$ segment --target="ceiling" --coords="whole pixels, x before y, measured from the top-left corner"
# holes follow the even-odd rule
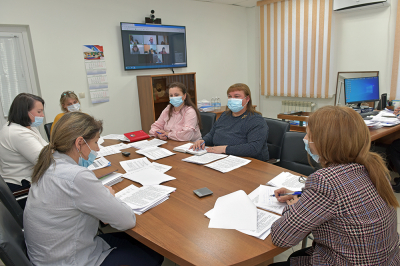
[[[217,3],[231,5],[246,7],[253,7],[257,6],[257,1],[259,0],[193,0],[195,1],[199,1]]]

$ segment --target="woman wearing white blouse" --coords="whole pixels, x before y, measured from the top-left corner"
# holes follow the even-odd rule
[[[8,185],[11,191],[16,191],[30,186],[32,171],[41,150],[47,143],[41,136],[37,127],[43,123],[44,113],[44,100],[38,96],[26,93],[20,93],[13,101],[10,108],[8,116],[8,123],[4,125],[0,132],[0,174]]]

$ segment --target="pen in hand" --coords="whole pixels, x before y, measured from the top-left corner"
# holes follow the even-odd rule
[[[200,149],[201,147],[202,145],[206,143],[205,142],[204,140],[200,145]],[[198,147],[196,150],[197,152],[199,149]]]
[[[283,196],[294,195],[292,196],[296,195],[300,197],[302,193],[302,191],[295,191],[297,192],[289,193],[279,194],[279,196]],[[270,195],[270,197],[275,197],[275,195]]]
[[[161,135],[164,133],[161,133],[157,131],[155,132]],[[168,137],[165,133],[164,135],[165,135],[168,140]]]

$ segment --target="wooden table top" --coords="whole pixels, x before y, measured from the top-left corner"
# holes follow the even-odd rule
[[[271,259],[287,249],[278,247],[273,244],[269,235],[264,241],[235,230],[217,229],[208,229],[209,219],[203,214],[213,208],[217,198],[238,190],[244,190],[247,194],[251,192],[261,184],[265,184],[274,177],[286,169],[254,159],[249,164],[224,174],[204,166],[181,161],[181,160],[192,155],[176,152],[176,155],[157,160],[157,163],[173,166],[166,174],[173,176],[177,179],[162,184],[177,188],[176,192],[172,193],[168,200],[141,215],[137,215],[137,225],[132,229],[126,230],[128,234],[159,253],[180,265],[256,265]],[[123,150],[132,153],[128,158],[119,153],[105,157],[113,164],[109,167],[95,171],[96,176],[100,176],[113,169],[118,168],[120,173],[126,173],[118,162],[143,157],[136,153],[134,148]],[[204,187],[208,188],[215,194],[199,199],[192,191]],[[131,184],[141,187],[140,184],[125,179],[112,187],[117,192]],[[172,151],[175,146],[183,145],[181,142],[169,140],[167,144],[159,146]],[[113,140],[105,140],[104,146],[120,143]]]
[[[370,129],[371,142],[376,140],[387,136],[391,134],[396,133],[399,131],[400,131],[400,124],[395,126],[389,127],[384,127],[377,129]],[[397,136],[396,138],[398,138]]]

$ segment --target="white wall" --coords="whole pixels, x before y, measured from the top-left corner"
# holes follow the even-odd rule
[[[390,89],[392,62],[397,6],[397,0],[392,0],[391,7],[365,10],[358,10],[346,12],[333,12],[332,23],[332,31],[330,81],[330,89],[336,90],[337,71],[379,71],[380,81],[380,93],[389,93]],[[319,99],[284,97],[272,97],[260,96],[260,109],[264,116],[269,117],[276,118],[277,114],[281,112],[281,100],[288,100],[312,101],[316,103],[316,108],[334,104],[334,98],[330,99]],[[259,43],[259,23],[257,20],[256,38]],[[259,7],[254,8],[254,14],[259,14]],[[260,56],[259,49],[256,56],[256,61]],[[260,69],[258,64],[257,72],[259,73]],[[252,78],[249,74],[249,80]]]
[[[248,83],[248,65],[255,60],[254,56],[248,57],[248,47],[247,34],[255,29],[248,30],[247,8],[206,2],[178,0],[113,0],[73,0],[65,1],[43,0],[1,0],[0,24],[29,25],[36,61],[41,93],[46,103],[45,109],[47,121],[51,122],[60,111],[59,98],[62,92],[66,90],[86,93],[86,98],[81,99],[82,110],[104,121],[104,133],[123,133],[141,129],[136,76],[141,75],[173,73],[169,69],[153,70],[124,71],[120,30],[120,22],[144,23],[144,17],[149,15],[151,9],[155,10],[156,17],[162,18],[163,24],[187,26],[188,68],[175,69],[175,73],[186,72],[196,72],[197,90],[198,99],[208,98],[219,96],[222,100],[222,105],[226,104],[226,91],[229,86],[238,82]],[[86,44],[98,44],[104,46],[109,84],[110,102],[92,105],[90,101],[81,46]],[[254,90],[254,94],[258,95],[258,90]],[[251,82],[257,83],[253,77]]]

